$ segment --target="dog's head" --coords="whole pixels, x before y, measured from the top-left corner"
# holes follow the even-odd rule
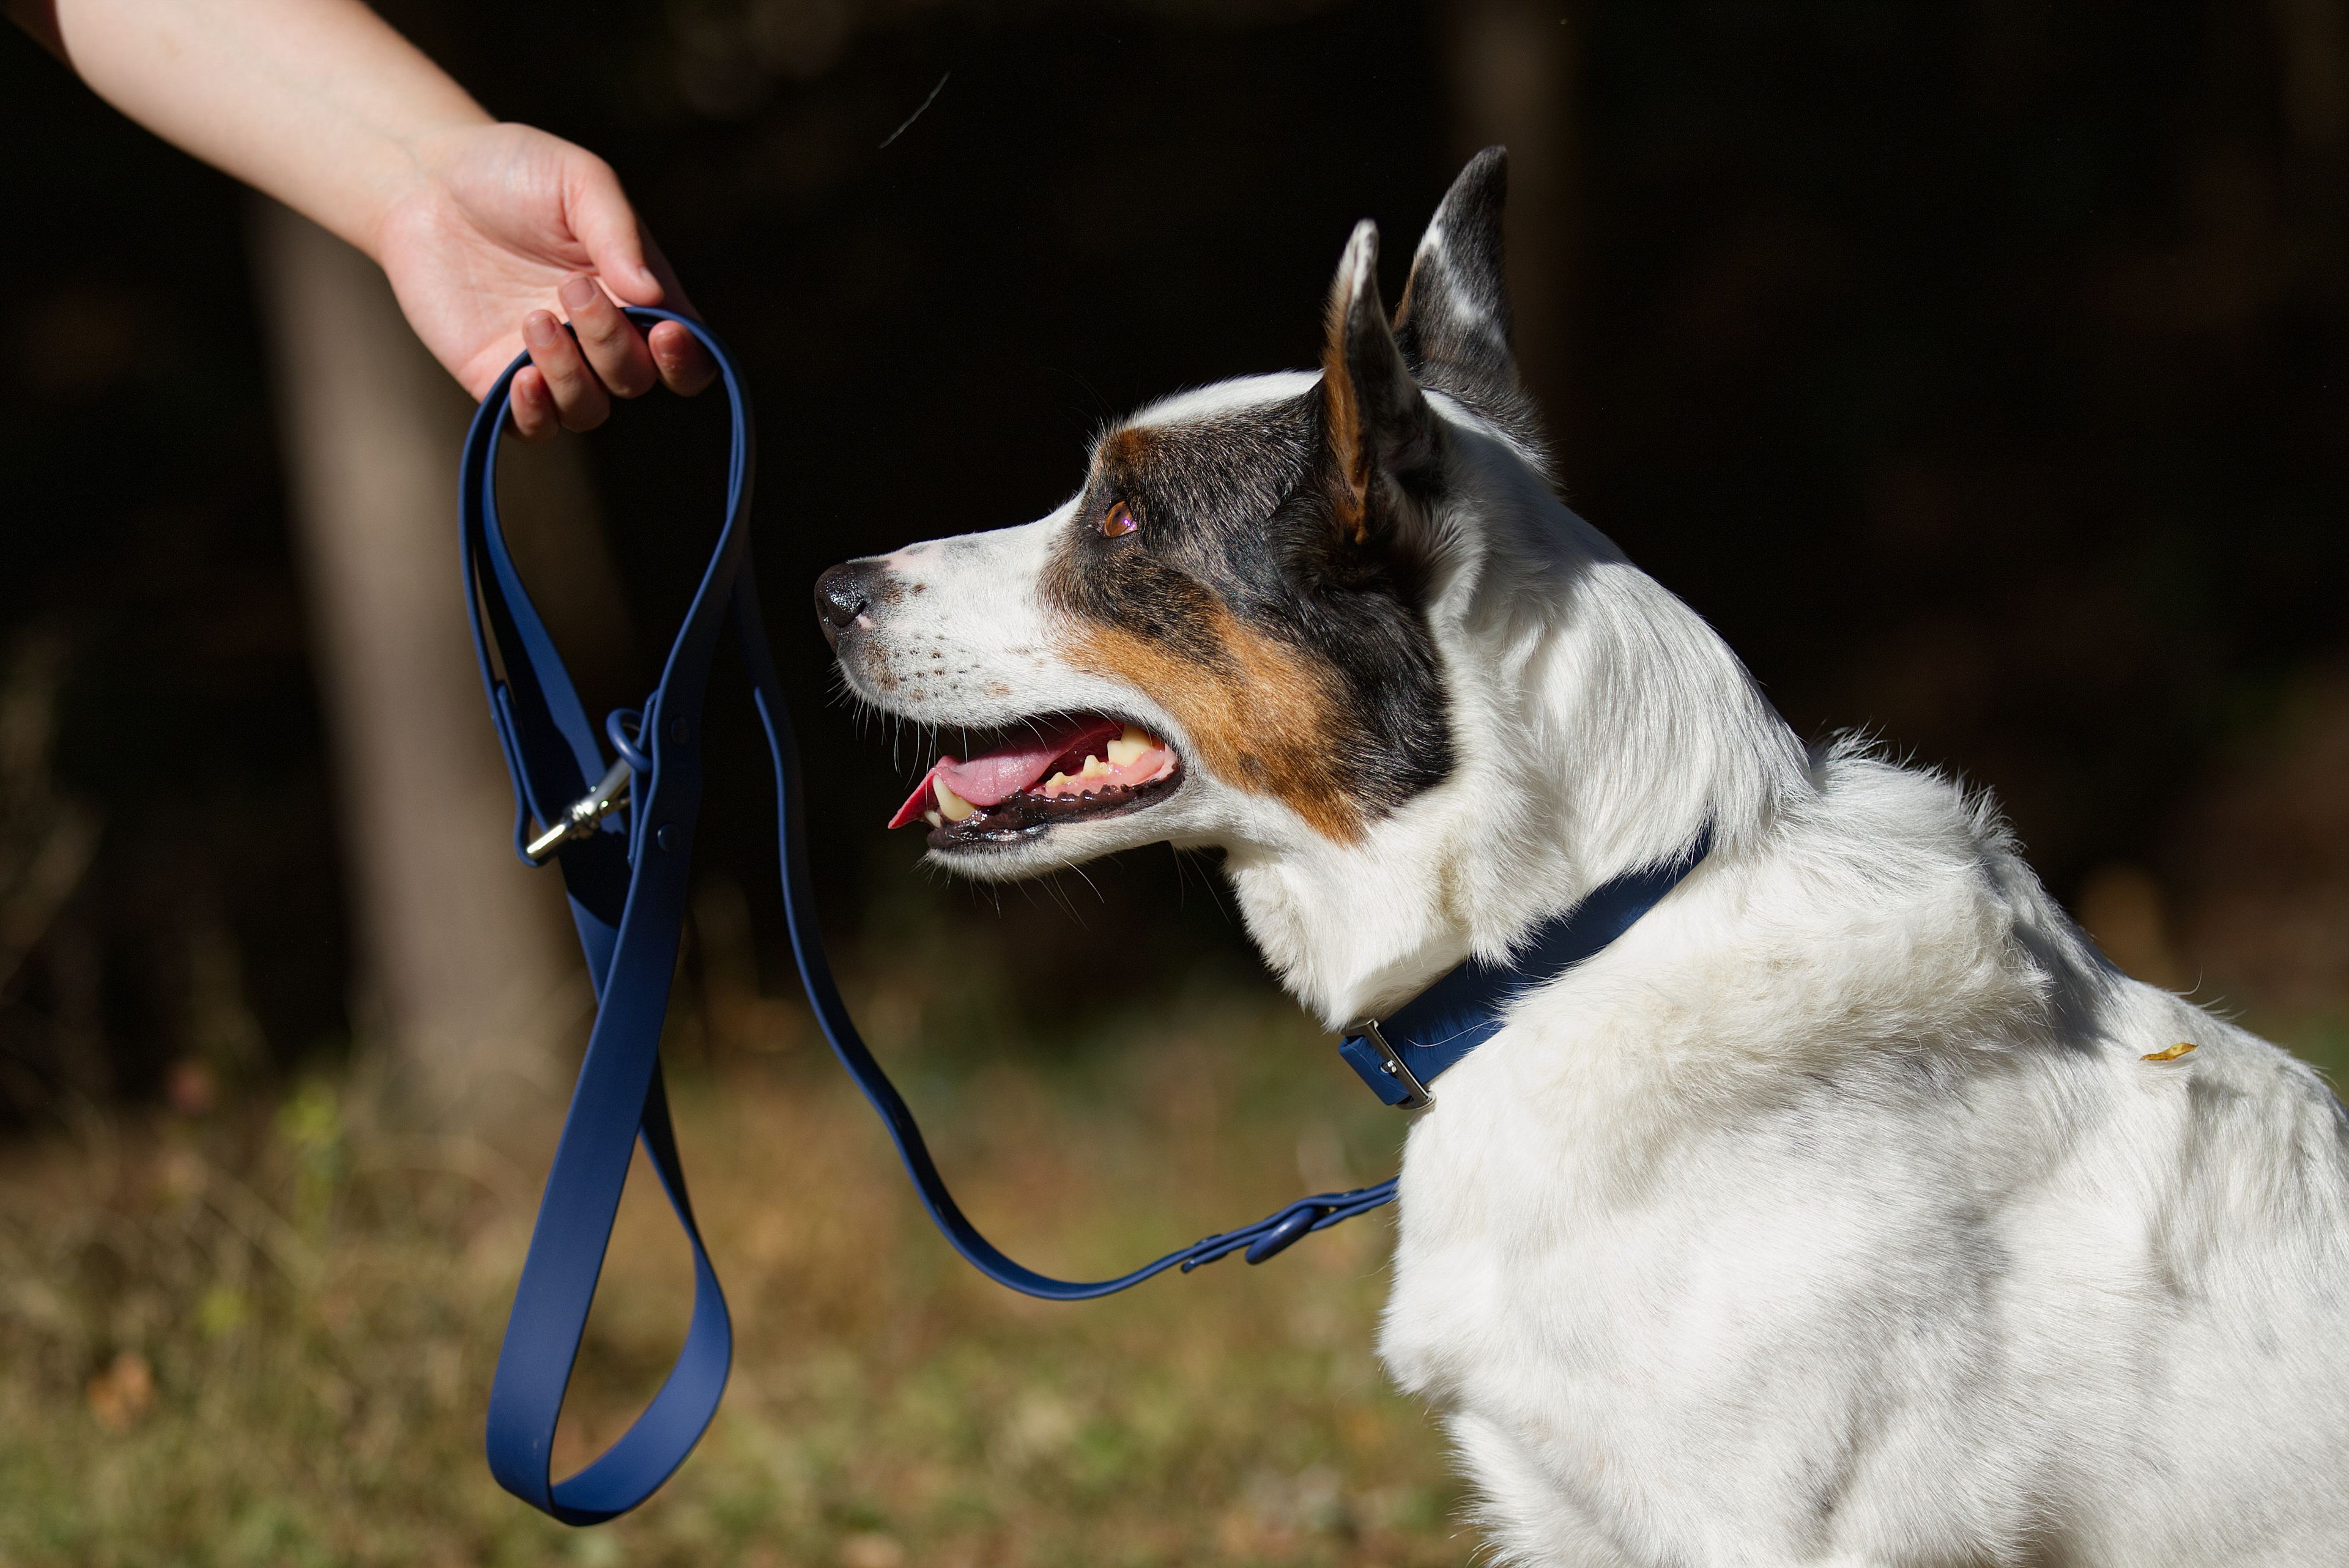
[[[1154,841],[1225,848],[1255,934],[1299,991],[1332,1013],[1423,978],[1428,963],[1504,947],[1534,919],[1630,863],[1674,852],[1713,813],[1715,732],[1689,718],[1707,691],[1764,713],[1737,664],[1699,622],[1560,503],[1512,356],[1500,250],[1506,160],[1495,148],[1468,164],[1429,223],[1392,321],[1379,294],[1375,227],[1355,229],[1330,293],[1322,369],[1237,379],[1156,403],[1098,438],[1082,489],[1054,514],[1024,526],[928,542],[831,569],[817,584],[818,609],[851,692],[879,710],[941,731],[949,755],[925,778],[893,825],[926,824],[932,860],[965,874],[999,879],[1032,874]],[[1587,777],[1581,759],[1645,751],[1651,762]],[[1685,700],[1660,707],[1645,700],[1658,686]]]
[[[1458,544],[1440,522],[1454,451],[1465,440],[1505,449],[1537,479],[1539,442],[1511,359],[1499,245],[1506,160],[1495,149],[1468,165],[1426,232],[1392,325],[1379,294],[1376,227],[1360,224],[1345,250],[1330,295],[1323,370],[1237,379],[1157,403],[1098,438],[1083,489],[1053,515],[1022,527],[928,542],[832,569],[818,584],[818,606],[851,691],[885,712],[946,731],[947,749],[979,755],[936,769],[900,820],[927,823],[933,855],[957,870],[989,877],[1021,875],[1151,841],[1359,843],[1381,820],[1448,779],[1457,760],[1445,663],[1429,606]]]

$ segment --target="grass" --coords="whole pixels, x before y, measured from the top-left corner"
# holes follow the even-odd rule
[[[9,1564],[893,1564],[1459,1563],[1473,1551],[1438,1439],[1421,1410],[1387,1389],[1371,1353],[1391,1231],[1384,1214],[1313,1238],[1259,1270],[1230,1261],[1096,1305],[1038,1304],[979,1279],[928,1229],[868,1111],[786,1009],[764,1006],[765,1055],[672,1050],[672,1088],[695,1198],[738,1325],[737,1365],[719,1418],[684,1470],[638,1514],[591,1532],[556,1527],[496,1490],[480,1459],[485,1391],[534,1202],[548,1129],[493,1146],[404,1135],[378,1119],[361,1079],[324,1078],[191,1119],[157,1111],[105,1116],[10,1156],[0,1183],[0,1561]],[[1387,1174],[1398,1133],[1284,1003],[1225,995],[1099,1026],[1117,1047],[1011,1056],[977,1072],[924,1040],[918,1006],[876,992],[879,1044],[903,1062],[967,1205],[1019,1257],[1051,1270],[1107,1272],[1313,1191]],[[688,1265],[639,1159],[557,1452],[565,1472],[615,1434],[657,1382],[683,1328]]]
[[[637,1514],[588,1532],[555,1526],[494,1488],[479,1446],[488,1383],[554,1131],[552,1115],[490,1140],[420,1137],[384,1119],[364,1073],[256,1089],[204,1115],[110,1111],[0,1155],[0,1568],[392,1564],[1095,1568],[1206,1563],[1395,1568],[1465,1563],[1476,1548],[1437,1435],[1420,1408],[1387,1388],[1371,1354],[1392,1232],[1385,1213],[1311,1238],[1260,1270],[1231,1260],[1100,1303],[1059,1306],[1014,1295],[969,1271],[928,1227],[875,1122],[792,1006],[757,996],[740,934],[707,945],[665,1054],[693,1192],[738,1327],[735,1372],[718,1421],[679,1474]],[[1209,981],[1174,1001],[1024,1025],[997,964],[948,925],[893,918],[889,976],[860,987],[858,1016],[926,1118],[966,1207],[1014,1256],[1055,1273],[1104,1274],[1310,1191],[1355,1185],[1392,1171],[1402,1122],[1371,1103],[1295,1010],[1260,985]],[[556,1451],[564,1474],[608,1442],[657,1385],[682,1333],[689,1295],[688,1257],[639,1159]],[[2349,1013],[2291,1020],[2276,1036],[2331,1068],[2349,1066]],[[704,936],[742,924],[721,902],[699,909]]]

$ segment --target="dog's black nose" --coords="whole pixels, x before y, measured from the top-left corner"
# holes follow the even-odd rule
[[[815,587],[815,599],[820,624],[829,644],[836,646],[839,634],[868,609],[873,596],[871,570],[864,564],[853,562],[832,566],[818,578]]]

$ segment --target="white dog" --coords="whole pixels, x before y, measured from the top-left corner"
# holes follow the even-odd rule
[[[1608,880],[1711,839],[1703,862],[1619,941],[1525,995],[1411,1129],[1382,1356],[1396,1379],[1444,1411],[1501,1557],[1521,1564],[2136,1568],[2349,1564],[2349,1117],[2316,1075],[2269,1044],[2112,967],[2047,894],[1983,800],[1847,745],[1807,754],[1712,629],[1560,502],[1511,358],[1498,245],[1505,161],[1496,149],[1468,165],[1426,232],[1392,327],[1376,285],[1376,230],[1358,227],[1336,274],[1323,370],[1237,380],[1157,404],[1101,438],[1078,496],[1030,525],[919,544],[827,573],[818,600],[851,689],[893,716],[1017,738],[927,776],[899,820],[927,821],[934,861],[973,877],[1019,878],[1156,840],[1220,848],[1252,934],[1295,995],[1333,1026],[1398,1006],[1470,954],[1493,959]]]

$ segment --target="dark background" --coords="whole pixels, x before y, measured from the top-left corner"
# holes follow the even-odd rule
[[[1720,627],[1806,738],[1854,727],[1996,790],[2044,874],[2130,966],[2321,1038],[2349,996],[2344,490],[2344,237],[2349,198],[2349,26],[2339,0],[1746,5],[1612,1],[1561,6],[1551,224],[1568,242],[1514,284],[1544,334],[1524,346],[1561,449],[1568,500]],[[610,158],[709,318],[745,358],[760,401],[760,577],[811,761],[821,881],[833,930],[886,942],[890,922],[942,906],[1042,1022],[1110,982],[1133,994],[1250,960],[1224,902],[1159,851],[1050,895],[981,895],[907,876],[912,850],[878,831],[905,778],[836,703],[805,593],[823,564],[924,537],[1029,520],[1063,499],[1100,420],[1178,386],[1311,362],[1323,289],[1353,220],[1381,221],[1393,298],[1412,242],[1480,124],[1475,78],[1445,65],[1458,15],[1444,0],[1230,5],[415,4],[388,12],[500,116],[539,123]],[[63,904],[10,939],[24,954],[0,990],[0,1103],[36,1119],[75,1097],[147,1096],[200,1042],[205,987],[242,988],[257,1071],[346,1049],[353,944],[237,189],[116,117],[26,39],[0,36],[0,492],[7,546],[0,633],[15,672],[57,658],[55,746],[5,746],[10,833],[66,810],[103,823],[94,857]],[[653,401],[588,442],[636,625],[657,634],[679,606],[715,517],[714,409]],[[781,990],[764,777],[738,687],[720,686],[719,766],[702,856],[748,892],[768,985]],[[933,105],[885,150],[878,146],[950,71]]]

